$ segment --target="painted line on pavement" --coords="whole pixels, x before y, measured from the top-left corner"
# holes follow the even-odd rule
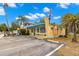
[[[58,50],[63,46],[65,45],[63,44],[61,44],[61,45],[49,53],[44,56],[50,56]]]

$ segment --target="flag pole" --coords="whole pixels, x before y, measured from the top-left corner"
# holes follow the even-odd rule
[[[49,12],[49,22],[51,20],[52,12],[52,7]]]

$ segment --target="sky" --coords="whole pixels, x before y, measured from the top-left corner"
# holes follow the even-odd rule
[[[79,13],[79,3],[7,3],[8,5],[7,9],[6,7],[6,12],[4,10],[3,5],[5,4],[0,3],[0,25],[2,23],[6,23],[5,16],[5,14],[7,14],[8,21],[11,26],[12,21],[13,22],[17,20],[15,19],[18,19],[18,16],[24,16],[28,18],[29,20],[29,22],[34,23],[34,22],[38,22],[44,18],[44,17],[48,17],[50,10],[51,8],[52,12],[51,15],[52,13],[51,19],[51,23],[60,24],[62,23],[62,18],[65,14],[70,13],[75,14]]]

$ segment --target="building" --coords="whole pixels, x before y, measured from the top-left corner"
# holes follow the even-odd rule
[[[65,33],[65,29],[64,28],[60,29],[59,28],[57,25],[51,25],[50,22],[49,18],[44,18],[45,23],[43,23],[35,25],[27,26],[26,29],[30,31],[29,32],[31,36],[35,36],[41,38],[51,38],[60,37],[58,36],[63,35],[64,37]]]
[[[65,34],[65,29],[64,28],[60,29],[58,25],[54,25],[50,24],[50,22],[52,14],[52,9],[50,9],[49,16],[48,18],[44,18],[44,23],[39,24],[35,25],[27,26],[26,28],[29,32],[31,36],[35,36],[41,38],[55,38],[60,36],[60,35],[64,36]]]
[[[28,26],[32,26],[34,24],[30,23],[23,23],[20,25],[20,29],[24,29]]]

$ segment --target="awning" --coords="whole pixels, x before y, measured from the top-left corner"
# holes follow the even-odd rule
[[[46,25],[43,23],[40,24],[28,26],[25,27],[28,28],[35,28],[39,26],[40,27],[42,27]]]

